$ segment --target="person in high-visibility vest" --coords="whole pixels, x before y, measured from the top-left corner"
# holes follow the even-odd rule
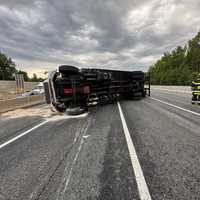
[[[199,74],[196,79],[192,82],[192,87],[191,85],[192,89],[192,103],[196,103],[200,104],[200,74]]]

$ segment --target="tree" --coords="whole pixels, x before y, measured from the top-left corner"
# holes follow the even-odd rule
[[[37,76],[34,72],[33,77],[31,80],[34,82],[37,82],[38,80]]]
[[[0,80],[14,80],[14,74],[23,74],[24,80],[25,81],[41,82],[45,80],[44,79],[39,77],[34,73],[33,76],[33,78],[29,78],[27,72],[21,70],[17,70],[16,67],[15,63],[13,62],[11,58],[8,57],[4,54],[0,52]],[[45,71],[44,73],[45,75],[49,72]]]
[[[44,79],[40,77],[36,77],[38,76],[34,73],[32,78],[30,79],[29,80],[33,82],[43,82],[44,80]]]
[[[14,62],[13,62],[11,58],[8,57],[4,54],[0,52],[0,80],[13,80],[14,78],[14,72],[15,74],[17,70],[16,70],[15,66],[16,66]]]
[[[149,72],[151,73],[151,80],[152,84],[169,85],[190,85],[192,80],[193,80],[198,73],[200,73],[200,31],[198,34],[183,47],[179,46],[171,52],[164,53],[164,54],[154,65],[149,68]]]
[[[16,72],[19,74],[23,74],[24,80],[25,81],[29,81],[29,78],[27,72],[19,70]]]
[[[199,72],[200,74],[200,31],[193,39],[188,42],[187,57],[187,61],[188,65],[190,65],[193,71]]]

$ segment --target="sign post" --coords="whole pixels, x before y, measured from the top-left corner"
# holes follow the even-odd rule
[[[24,78],[23,74],[15,74],[16,88],[16,92],[17,94],[21,94],[24,93]]]

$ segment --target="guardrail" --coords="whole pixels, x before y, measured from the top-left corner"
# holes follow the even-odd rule
[[[39,104],[39,103],[43,103],[45,102],[44,97],[44,95],[35,95],[33,96],[23,97],[19,98],[4,100],[0,100],[0,113],[16,109],[21,108],[27,107]]]

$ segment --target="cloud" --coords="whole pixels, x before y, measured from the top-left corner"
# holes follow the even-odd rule
[[[200,2],[193,0],[145,0],[136,1],[130,0],[108,0],[104,1],[100,0],[76,0],[72,1],[68,0],[35,0],[31,1],[23,0],[12,0],[8,1],[0,0],[0,50],[12,57],[20,69],[33,72],[43,68],[51,70],[62,64],[72,64],[81,67],[96,67],[116,69],[139,70],[145,70],[157,60],[161,56],[163,52],[170,51],[178,45],[182,45],[194,36],[200,28],[200,18],[199,14],[200,6]]]

